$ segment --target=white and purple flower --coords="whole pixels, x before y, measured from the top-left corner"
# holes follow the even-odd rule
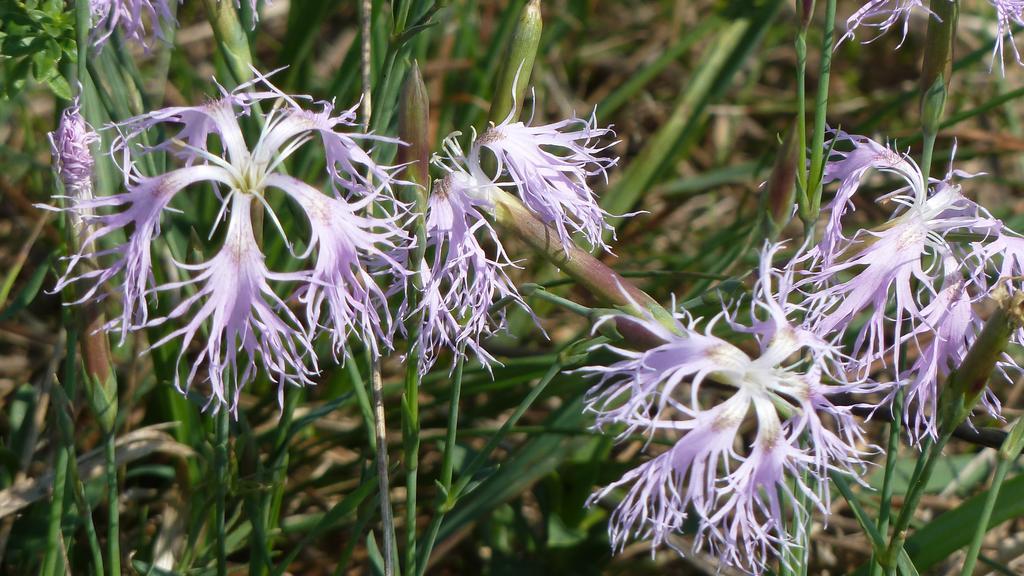
[[[87,222],[89,230],[57,286],[84,285],[82,300],[102,298],[107,283],[117,278],[124,309],[108,327],[124,334],[166,323],[184,324],[153,344],[157,347],[181,338],[180,362],[205,326],[204,344],[180,388],[189,388],[202,373],[210,383],[212,405],[235,410],[240,389],[254,377],[257,364],[280,386],[309,384],[318,367],[312,340],[323,331],[331,332],[335,354],[341,351],[350,336],[356,336],[376,354],[391,346],[394,324],[388,311],[387,294],[377,283],[378,276],[405,279],[404,254],[411,240],[400,226],[404,207],[389,196],[394,169],[375,164],[356,141],[395,140],[356,134],[352,110],[334,116],[332,104],[321,101],[319,113],[302,108],[297,99],[281,93],[262,76],[204,105],[162,109],[115,125],[120,133],[112,151],[123,172],[126,190],[118,194],[79,201],[65,210]],[[184,194],[215,194],[221,206],[209,236],[227,219],[223,243],[211,258],[191,264],[170,259],[172,281],[158,284],[153,269],[153,243],[175,199]],[[321,142],[327,163],[328,193],[280,170],[282,163],[306,142]],[[252,210],[258,203],[280,234],[285,247],[299,263],[283,271],[269,270],[253,229]],[[281,192],[307,219],[310,232],[303,253],[296,253],[268,197]],[[256,102],[274,102],[254,146],[245,141],[240,121]],[[181,166],[153,176],[144,175],[138,165],[155,150],[168,151]],[[159,124],[173,136],[152,147],[141,144],[141,135]],[[174,302],[163,316],[150,316],[150,303],[159,295]],[[305,312],[300,318],[281,295],[288,287]],[[82,259],[95,259],[99,267],[82,269]],[[115,233],[123,233],[128,240],[118,244]]]
[[[829,506],[828,475],[831,470],[855,474],[862,470],[861,432],[848,407],[834,405],[829,396],[836,394],[862,394],[878,388],[862,380],[845,380],[844,358],[833,345],[789,319],[801,309],[788,301],[793,273],[773,270],[770,263],[776,249],[768,246],[762,255],[761,272],[749,323],[742,323],[727,309],[720,314],[734,330],[752,335],[759,352],[754,356],[714,334],[715,318],[699,331],[700,321],[683,314],[674,331],[651,319],[643,325],[665,343],[643,352],[610,347],[624,359],[610,366],[582,369],[601,379],[588,397],[587,409],[596,414],[597,427],[621,426],[624,434],[673,434],[675,445],[591,497],[593,502],[621,488],[629,487],[612,516],[610,531],[614,547],[620,550],[631,537],[650,538],[654,547],[664,543],[680,549],[670,536],[681,531],[691,509],[698,515],[692,548],[712,552],[724,562],[759,574],[772,555],[782,556],[807,535],[790,533],[791,516],[809,513],[802,503],[805,499],[827,515]],[[752,424],[752,436],[740,432]]]
[[[847,30],[842,40],[853,39],[858,28],[873,28],[878,32],[865,42],[871,42],[895,27],[899,27],[901,31],[900,46],[905,40],[909,31],[910,20],[914,12],[920,12],[931,18],[939,18],[928,7],[923,0],[868,0],[846,20]],[[1013,36],[1013,25],[1024,25],[1024,0],[987,0],[995,11],[995,38],[990,69],[994,64],[997,57],[1004,72],[1005,47],[1008,42],[1018,64],[1024,64]]]
[[[513,122],[513,112],[504,121],[491,127],[475,140],[471,148],[469,161],[476,176],[482,179],[481,154],[484,149],[489,150],[497,160],[496,176],[491,180],[501,187],[514,187],[524,204],[545,222],[555,228],[564,244],[570,243],[573,233],[580,233],[592,246],[608,249],[603,239],[604,233],[614,229],[604,220],[608,214],[598,205],[596,196],[586,180],[596,175],[607,179],[607,169],[617,162],[617,158],[600,155],[614,143],[595,145],[594,140],[614,133],[608,128],[598,128],[595,115],[588,120],[573,118],[545,125],[529,126],[520,121]],[[502,177],[507,172],[507,181]]]
[[[937,434],[939,386],[962,360],[984,324],[975,305],[986,299],[998,282],[1007,282],[1022,271],[1024,242],[980,205],[966,197],[955,178],[970,178],[975,175],[950,168],[944,177],[925,184],[923,174],[912,160],[867,138],[837,131],[834,143],[853,150],[833,153],[825,172],[828,180],[840,181],[823,239],[804,260],[809,265],[799,284],[806,297],[808,323],[815,332],[829,339],[840,337],[856,320],[865,319],[854,342],[850,369],[866,374],[882,365],[891,365],[906,393],[904,418],[908,435],[913,443]],[[894,206],[889,220],[873,230],[860,229],[848,238],[842,234],[847,208],[868,173],[872,171],[895,174],[902,180],[901,186],[877,200]],[[993,415],[998,415],[998,402],[987,392],[984,403]],[[998,366],[1004,372],[1013,365],[1007,356]]]
[[[481,339],[504,328],[505,306],[491,307],[497,302],[506,299],[529,310],[505,270],[515,265],[505,252],[498,234],[488,219],[495,207],[491,194],[494,189],[490,180],[479,181],[466,167],[467,161],[453,135],[445,140],[446,157],[434,160],[447,174],[435,182],[428,203],[425,224],[427,244],[431,251],[421,271],[423,290],[420,296],[419,308],[424,315],[419,337],[421,371],[426,372],[433,366],[440,351],[446,349],[458,352],[464,347],[485,365],[495,360],[481,344]]]

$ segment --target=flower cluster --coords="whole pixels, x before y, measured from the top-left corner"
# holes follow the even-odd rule
[[[440,349],[458,349],[465,345],[485,365],[493,359],[480,344],[480,339],[503,328],[507,304],[514,303],[530,312],[505,270],[515,266],[487,217],[492,216],[499,198],[509,195],[505,190],[513,190],[520,201],[543,222],[553,228],[565,246],[573,242],[573,233],[578,233],[593,246],[607,249],[602,235],[611,229],[587,179],[592,176],[604,176],[617,159],[599,155],[612,144],[594,145],[595,140],[611,133],[609,128],[598,128],[593,114],[588,120],[574,118],[546,125],[529,126],[509,117],[473,139],[467,154],[458,143],[458,132],[445,139],[443,156],[435,156],[434,162],[445,174],[435,184],[429,202],[426,224],[428,244],[433,250],[429,268],[423,271],[425,279],[421,303],[425,316],[420,335],[421,370],[430,370]],[[489,151],[495,166],[488,166],[484,150]]]
[[[866,318],[854,342],[850,368],[866,375],[880,365],[891,365],[906,389],[907,407],[904,414],[911,439],[917,441],[924,435],[936,436],[938,385],[961,361],[983,325],[976,304],[987,299],[999,281],[1011,278],[1024,257],[1022,239],[964,194],[957,180],[974,176],[951,168],[943,178],[925,182],[921,170],[909,157],[867,138],[835,131],[833,140],[825,145],[834,152],[826,170],[826,179],[840,182],[836,197],[828,207],[829,218],[823,238],[806,258],[807,268],[801,282],[814,331],[825,337],[841,335],[857,321]],[[877,229],[859,230],[847,238],[841,233],[847,211],[866,176],[873,171],[896,175],[902,185],[877,200],[892,209],[888,221]],[[997,415],[996,399],[988,395],[988,407]]]
[[[591,502],[607,497],[615,489],[629,487],[612,515],[610,531],[614,547],[620,549],[631,536],[650,538],[654,547],[664,543],[683,551],[669,536],[680,531],[692,513],[697,515],[692,549],[707,549],[727,564],[760,573],[772,555],[784,555],[807,536],[788,532],[791,519],[808,513],[805,502],[827,514],[829,508],[828,475],[832,470],[856,474],[862,470],[861,432],[848,407],[837,405],[830,398],[836,394],[866,394],[878,387],[862,379],[848,379],[844,367],[846,359],[836,347],[797,321],[803,310],[788,298],[793,291],[793,272],[773,269],[771,261],[778,247],[767,246],[762,254],[759,279],[746,324],[728,307],[700,330],[701,321],[682,313],[672,328],[650,319],[642,324],[665,343],[641,352],[615,347],[610,348],[624,359],[609,366],[582,369],[600,379],[588,397],[587,409],[596,414],[597,427],[621,426],[623,438],[635,434],[673,434],[677,438],[673,446],[594,495]],[[752,336],[757,352],[753,355],[712,333],[717,321],[723,318],[732,330]]]
[[[261,77],[202,105],[161,109],[120,123],[112,152],[123,173],[125,191],[108,197],[79,198],[65,209],[84,222],[87,230],[78,253],[70,257],[67,270],[56,286],[81,285],[83,300],[103,298],[106,284],[118,279],[123,312],[107,326],[123,334],[169,323],[182,323],[152,344],[156,347],[180,339],[179,364],[192,343],[202,348],[178,389],[190,387],[202,373],[209,382],[215,407],[237,408],[238,391],[255,377],[257,365],[280,386],[309,384],[318,370],[312,340],[324,330],[332,335],[335,353],[340,353],[348,336],[357,336],[376,353],[391,345],[395,325],[388,310],[388,293],[378,285],[378,277],[405,278],[404,253],[411,241],[402,227],[404,208],[389,195],[395,169],[375,164],[358,143],[396,140],[356,133],[354,110],[335,111],[331,102],[315,102],[316,110],[299,105],[305,99],[287,96]],[[211,257],[190,262],[166,253],[160,255],[168,280],[159,282],[153,268],[154,242],[169,214],[204,201],[204,195],[220,203],[220,211],[209,232],[211,237],[224,227],[222,244]],[[309,141],[321,143],[331,188],[328,193],[279,169],[285,160]],[[283,243],[294,261],[275,271],[269,268],[252,221],[258,208],[281,234]],[[289,202],[305,217],[309,231],[301,251],[286,235],[275,211]],[[253,146],[245,140],[240,119],[251,114],[255,104],[274,103]],[[167,152],[180,166],[155,175],[140,169],[155,152]],[[154,146],[143,145],[145,136],[158,125],[172,136]],[[301,312],[295,312],[283,295],[288,290]],[[160,309],[154,303],[160,296],[171,301]],[[61,166],[67,166],[76,156],[61,156]],[[98,263],[95,268],[82,266],[84,259]],[[119,244],[112,240],[122,233],[128,240]]]

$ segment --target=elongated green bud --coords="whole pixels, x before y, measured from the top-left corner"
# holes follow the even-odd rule
[[[1024,293],[1009,294],[1004,287],[999,287],[993,297],[999,304],[999,308],[988,320],[959,367],[949,377],[940,398],[940,404],[942,412],[941,425],[944,432],[951,433],[959,423],[966,419],[984,391],[998,361],[1002,356],[1014,331],[1024,327]]]
[[[498,74],[489,115],[490,122],[501,123],[515,108],[513,120],[518,118],[530,79],[540,41],[542,29],[542,20],[540,0],[530,0],[523,8],[510,44],[508,54]]]
[[[430,185],[429,165],[431,150],[431,140],[429,134],[429,96],[417,62],[414,60],[407,74],[400,93],[399,110],[399,137],[408,145],[398,147],[398,159],[401,164],[411,164],[406,174],[415,185],[403,187],[403,200],[412,204],[415,217],[412,224],[413,232],[417,240],[416,248],[411,257],[411,265],[418,268],[426,249],[426,238],[424,218]],[[422,281],[418,274],[413,280],[414,284]]]
[[[118,386],[111,355],[107,333],[102,329],[106,322],[101,310],[95,303],[85,306],[80,339],[80,344],[85,374],[86,393],[91,407],[104,434],[111,434],[115,430],[118,407]]]
[[[205,0],[209,20],[215,35],[220,50],[236,82],[240,84],[252,79],[252,58],[248,41],[248,37],[240,22],[233,2],[222,0]]]
[[[1024,419],[1018,418],[1014,423],[1008,435],[1004,440],[998,453],[1000,459],[1011,461],[1015,460],[1021,453],[1024,448]]]
[[[951,75],[954,52],[953,48],[959,13],[959,0],[932,0],[930,6],[933,16],[929,17],[929,22],[920,81],[921,99],[921,118],[922,128],[925,134],[937,134],[941,120]]]
[[[409,145],[398,148],[398,159],[400,164],[411,164],[405,174],[418,185],[425,187],[429,186],[429,163],[431,151],[429,131],[429,96],[417,62],[414,60],[406,75],[400,94],[399,123],[399,138]]]
[[[795,199],[798,153],[798,144],[795,125],[790,127],[782,141],[776,156],[772,171],[761,192],[760,203],[763,233],[767,239],[774,241],[792,218]]]
[[[641,289],[584,250],[571,243],[563,244],[557,231],[545,224],[516,198],[503,190],[495,188],[490,192],[495,204],[495,218],[499,225],[514,234],[605,303],[634,316],[653,317],[670,330],[678,331],[677,323],[672,314]]]

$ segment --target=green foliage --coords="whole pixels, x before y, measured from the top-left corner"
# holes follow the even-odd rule
[[[47,86],[59,99],[70,100],[72,96],[70,84],[62,73],[61,66],[66,63],[74,64],[77,60],[77,49],[75,39],[75,14],[66,9],[63,0],[13,0],[0,4],[0,94],[9,99],[21,92],[33,81]]]

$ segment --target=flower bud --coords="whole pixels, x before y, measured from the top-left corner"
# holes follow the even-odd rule
[[[958,1],[942,0],[933,0],[930,5],[932,16],[929,21],[920,81],[921,99],[921,116],[922,128],[926,134],[937,134],[952,72],[952,65],[954,54],[953,46],[959,13],[959,5]]]
[[[411,180],[420,186],[429,186],[429,163],[431,151],[431,145],[429,133],[429,97],[418,64],[414,59],[401,89],[399,115],[399,138],[408,145],[398,148],[399,164],[411,164],[407,174]]]
[[[522,10],[509,47],[508,55],[498,75],[489,115],[489,119],[496,124],[504,121],[511,113],[513,122],[518,117],[530,78],[538,49],[542,30],[542,20],[540,0],[529,0]]]
[[[431,150],[431,140],[429,134],[429,97],[417,61],[414,60],[408,72],[400,93],[398,118],[400,139],[407,144],[398,148],[398,159],[400,164],[407,164],[411,166],[406,173],[413,186],[403,186],[403,200],[412,205],[415,216],[412,226],[416,241],[416,247],[410,256],[413,269],[418,269],[426,249],[426,236],[424,216],[427,209],[427,195],[430,185],[429,165]],[[416,275],[413,279],[414,285],[422,282],[422,276]]]
[[[960,366],[951,374],[940,398],[942,414],[941,426],[944,433],[951,433],[959,423],[965,420],[985,389],[988,381],[1002,356],[1013,333],[1024,326],[1024,293],[1009,294],[1004,287],[996,288],[994,298],[999,304],[999,309],[989,318],[981,332],[971,346]]]
[[[803,31],[807,30],[813,18],[815,0],[796,0],[797,8],[797,13],[800,19],[800,26]]]
[[[232,2],[217,0],[205,0],[210,23],[222,52],[236,83],[241,84],[251,79],[253,66],[251,53],[247,35],[239,20],[237,12]]]
[[[1014,461],[1024,448],[1024,419],[1018,418],[1012,426],[1008,435],[1004,440],[999,450],[998,455],[1000,459]]]
[[[673,315],[649,295],[603,263],[571,242],[565,243],[556,231],[541,220],[515,197],[499,189],[494,189],[491,196],[495,204],[494,216],[499,225],[510,231],[605,303],[631,315],[643,318],[652,318],[674,332],[678,324]]]
[[[761,209],[763,233],[767,239],[774,241],[793,216],[798,152],[798,142],[795,137],[796,131],[795,126],[791,126],[787,132],[778,150],[772,170],[768,180],[762,187],[760,205]]]

